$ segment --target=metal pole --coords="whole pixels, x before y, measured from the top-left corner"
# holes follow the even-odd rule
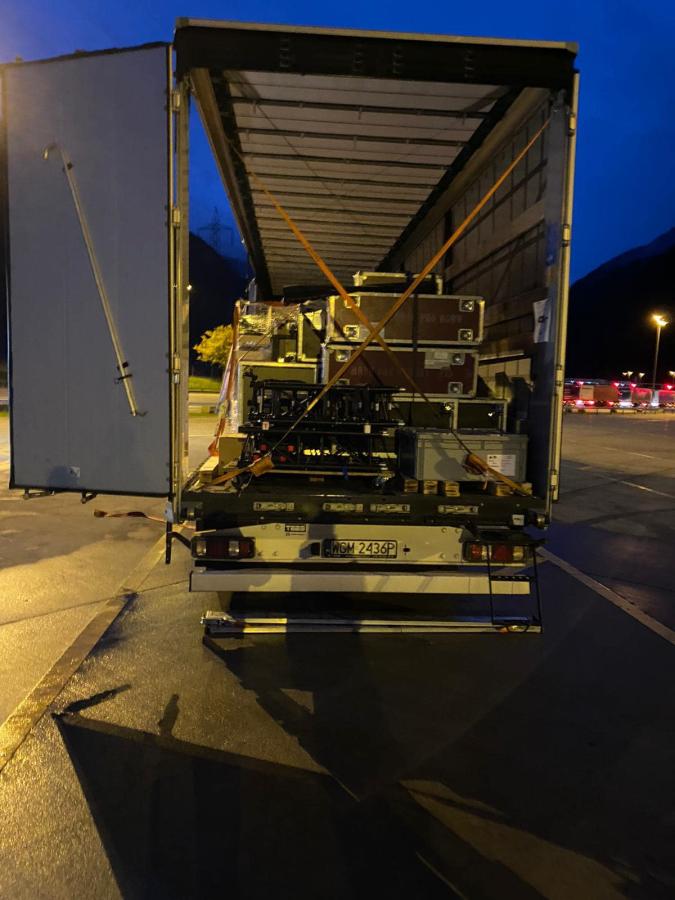
[[[653,390],[656,391],[656,382],[657,368],[659,348],[660,340],[660,336],[662,325],[657,321],[657,330],[655,350],[653,370],[653,377],[652,382]]]
[[[131,374],[128,370],[128,363],[125,359],[113,317],[103,279],[94,247],[93,242],[72,169],[73,165],[61,146],[57,144],[51,144],[43,150],[43,159],[47,161],[52,150],[57,150],[61,158],[64,173],[68,183],[78,219],[85,246],[108,328],[119,373],[118,381],[122,383],[132,416],[142,415],[138,410],[131,381]]]

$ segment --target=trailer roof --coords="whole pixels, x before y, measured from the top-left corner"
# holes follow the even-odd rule
[[[274,209],[261,184],[274,194],[339,277],[347,282],[354,271],[375,269],[431,197],[455,177],[524,87],[543,87],[556,92],[570,87],[576,50],[575,44],[375,32],[179,19],[175,37],[177,77],[189,73],[205,126],[247,247],[263,298],[280,294],[284,285],[319,282],[322,276]]]

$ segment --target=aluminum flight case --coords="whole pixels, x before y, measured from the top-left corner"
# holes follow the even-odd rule
[[[459,348],[416,348],[408,347],[390,347],[400,361],[402,368],[409,373],[421,390],[428,394],[442,395],[452,398],[474,397],[476,391],[478,367],[478,352]],[[370,345],[357,359],[342,379],[344,383],[355,385],[394,386],[409,392],[411,387],[389,355],[381,347]],[[321,377],[324,383],[330,381],[356,350],[356,346],[328,344],[324,351]]]
[[[319,361],[321,354],[325,331],[326,315],[325,304],[322,308],[306,310],[301,305],[298,311],[297,328],[297,362],[311,362],[315,363]]]
[[[475,296],[418,294],[409,297],[380,333],[389,345],[414,344],[428,346],[444,346],[448,345],[477,346],[483,338],[484,299]],[[329,342],[360,343],[367,337],[368,329],[358,321],[353,311],[347,307],[342,298],[336,295],[328,299],[328,320],[326,338]],[[368,293],[354,292],[352,296],[355,303],[370,322],[376,324],[383,319],[401,294]]]

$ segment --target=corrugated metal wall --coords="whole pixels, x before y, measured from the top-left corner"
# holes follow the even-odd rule
[[[448,292],[484,296],[486,337],[480,348],[479,391],[510,399],[509,429],[529,434],[528,478],[541,496],[551,496],[552,436],[557,426],[557,410],[553,407],[556,379],[562,377],[557,360],[557,338],[561,325],[561,248],[566,247],[562,231],[568,142],[567,107],[564,97],[556,101],[546,92],[527,89],[450,186],[393,263],[407,271],[418,272],[470,212],[550,115],[550,125],[438,266]],[[536,344],[534,302],[547,301],[536,313],[540,318]]]
[[[448,291],[484,296],[486,300],[486,340],[480,352],[485,360],[531,353],[534,323],[532,303],[547,296],[546,231],[544,201],[547,165],[547,132],[543,136],[511,174],[437,268]],[[529,116],[474,177],[450,206],[446,213],[406,257],[404,267],[407,271],[418,271],[469,213],[541,125],[547,113],[547,103]]]

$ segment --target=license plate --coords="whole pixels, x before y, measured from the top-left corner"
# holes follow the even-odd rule
[[[391,540],[348,540],[326,539],[323,543],[323,556],[333,558],[374,558],[389,559],[396,558],[398,554],[397,541]]]

